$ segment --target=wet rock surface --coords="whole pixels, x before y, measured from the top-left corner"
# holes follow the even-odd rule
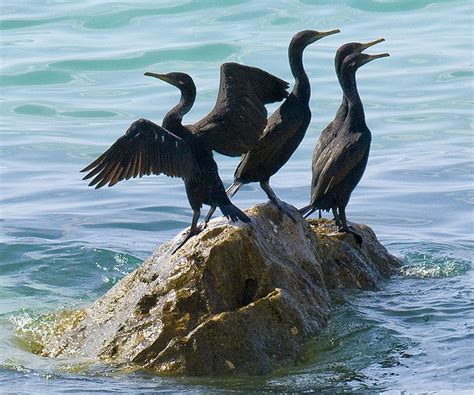
[[[81,311],[80,317],[50,338],[41,351],[42,355],[56,357],[74,357],[128,364],[159,373],[184,375],[264,374],[283,364],[296,362],[301,358],[307,340],[320,332],[327,322],[331,289],[338,288],[376,289],[381,280],[388,276],[399,263],[377,240],[372,230],[368,226],[351,224],[364,240],[360,247],[351,234],[338,234],[329,220],[313,220],[307,222],[295,212],[297,224],[269,203],[245,211],[253,219],[251,224],[233,224],[222,218],[211,221],[207,230],[192,239],[174,255],[169,254],[183,237],[183,233],[161,247],[137,269],[126,277],[92,305]]]

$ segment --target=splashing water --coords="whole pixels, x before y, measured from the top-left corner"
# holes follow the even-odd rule
[[[447,256],[436,256],[420,253],[410,253],[404,259],[410,263],[401,267],[400,270],[401,275],[408,277],[419,278],[440,278],[453,277],[465,274],[471,267],[470,262]]]

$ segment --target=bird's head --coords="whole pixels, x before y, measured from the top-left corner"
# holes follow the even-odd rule
[[[172,72],[164,74],[155,73],[149,72],[145,72],[143,75],[157,78],[179,88],[180,90],[186,88],[195,87],[194,81],[188,74],[180,72]]]
[[[290,43],[290,47],[300,47],[304,49],[307,46],[322,38],[330,35],[335,34],[340,32],[340,30],[337,29],[325,32],[321,32],[313,30],[307,30],[301,31],[295,34],[292,39]]]
[[[386,53],[371,55],[363,53],[354,53],[345,57],[344,61],[343,61],[341,69],[341,73],[346,70],[352,70],[354,71],[365,64],[377,59],[390,56],[388,53]]]
[[[362,53],[366,49],[381,42],[385,41],[384,37],[379,39],[375,40],[365,43],[352,42],[344,44],[337,49],[335,57],[335,62],[336,74],[340,75],[339,74],[344,60],[347,55],[358,53]]]

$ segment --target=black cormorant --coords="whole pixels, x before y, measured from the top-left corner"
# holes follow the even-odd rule
[[[159,78],[179,88],[181,92],[180,102],[168,112],[164,118],[162,127],[148,120],[140,119],[134,122],[123,136],[118,139],[109,149],[82,171],[90,171],[83,179],[95,178],[89,183],[99,188],[107,184],[111,186],[124,179],[151,174],[163,174],[173,177],[183,178],[189,202],[194,212],[190,231],[174,252],[193,236],[201,232],[197,225],[202,204],[206,204],[214,208],[218,206],[224,215],[234,221],[238,219],[249,223],[248,216],[231,203],[225,192],[211,148],[223,153],[237,155],[249,149],[245,146],[255,143],[263,130],[266,120],[266,111],[264,104],[282,99],[287,96],[287,83],[261,70],[228,62],[221,67],[221,83],[217,102],[214,108],[208,116],[190,127],[186,127],[181,124],[182,117],[192,108],[196,95],[195,84],[190,76],[184,73],[170,73],[166,74],[144,73]],[[241,126],[246,129],[240,133],[239,127],[231,127],[238,117]],[[254,117],[249,122],[243,115]],[[247,79],[244,70],[250,73]]]
[[[242,157],[235,172],[233,185],[226,191],[231,198],[244,183],[259,182],[261,187],[266,193],[269,199],[282,211],[286,213],[294,220],[289,212],[275,194],[269,184],[269,179],[287,162],[302,140],[311,119],[311,112],[309,107],[310,91],[310,83],[303,66],[303,51],[310,44],[326,36],[340,32],[336,30],[321,32],[310,30],[305,30],[294,35],[289,45],[288,55],[291,71],[295,79],[295,84],[292,91],[280,107],[270,116],[266,127],[257,145]],[[212,215],[212,210],[208,215]]]
[[[313,153],[313,160],[312,158],[313,167],[316,163],[318,158],[330,142],[334,139],[337,134],[337,132],[341,127],[347,114],[347,109],[348,107],[347,100],[343,94],[341,103],[335,117],[326,127],[321,133]],[[336,53],[334,61],[336,75],[340,84],[341,84],[340,70],[345,57],[353,53],[361,53],[366,49],[374,45],[384,41],[384,37],[367,43],[357,43],[355,42],[347,43],[339,47]],[[306,206],[299,211],[304,213],[307,208]],[[319,210],[319,216],[321,219],[321,210]]]
[[[182,125],[183,117],[193,105],[196,94],[196,88],[190,76],[179,81],[170,77],[170,74],[145,73],[145,75],[157,78],[177,87],[181,92],[181,98],[179,104],[167,113],[161,125],[172,133],[184,134],[189,133],[197,137],[204,148],[215,151],[228,156],[236,156],[244,154],[257,144],[264,130],[267,119],[267,112],[265,105],[276,101],[280,101],[288,96],[288,83],[261,69],[232,62],[222,64],[220,72],[220,86],[215,106],[208,115],[193,125]],[[207,215],[204,221],[205,228],[211,216]],[[211,205],[210,212],[214,213],[216,206]],[[182,109],[178,110],[181,105]]]
[[[151,174],[163,174],[173,177],[180,177],[184,180],[186,191],[190,205],[194,212],[190,230],[186,237],[175,250],[179,248],[190,238],[199,232],[197,225],[202,205],[207,204],[212,207],[219,206],[224,215],[233,220],[240,219],[245,222],[251,221],[246,215],[231,203],[226,194],[225,189],[219,176],[217,166],[213,158],[212,151],[204,147],[199,138],[194,135],[184,128],[176,129],[172,133],[165,129],[167,124],[173,124],[175,119],[179,119],[191,109],[196,93],[194,82],[186,73],[170,73],[161,77],[181,88],[181,101],[165,115],[162,127],[148,120],[140,119],[131,124],[126,133],[121,137],[105,152],[82,171],[89,171],[84,180],[95,176],[89,185],[95,185],[99,188],[107,184],[111,186],[124,179]]]
[[[358,68],[372,60],[388,56],[388,53],[369,55],[362,53],[355,53],[345,57],[340,72],[340,81],[347,104],[347,114],[343,123],[337,131],[337,135],[332,139],[313,163],[313,173],[310,205],[299,211],[304,215],[308,215],[319,209],[327,210],[332,209],[335,216],[336,224],[343,231],[353,233],[358,243],[362,242],[361,236],[357,234],[348,227],[345,210],[352,192],[364,173],[368,159],[371,140],[371,133],[366,124],[363,106],[358,93],[355,76]]]
[[[196,136],[206,148],[227,156],[239,156],[249,151],[257,143],[263,132],[267,121],[267,112],[265,105],[276,101],[280,101],[288,96],[288,83],[258,68],[227,61],[220,67],[220,84],[216,104],[209,114],[196,123],[189,125],[182,125],[183,115],[188,112],[195,100],[196,90],[194,83],[190,77],[179,83],[170,78],[168,74],[162,74],[146,72],[145,75],[157,78],[177,87],[181,92],[180,103],[187,111],[178,112],[173,109],[165,116],[162,126],[171,132],[184,129]]]
[[[267,122],[267,111],[264,104],[280,101],[288,96],[287,90],[289,86],[288,82],[284,81],[261,69],[232,62],[227,62],[220,67],[220,84],[217,99],[214,107],[209,114],[196,123],[183,126],[197,136],[206,147],[226,156],[239,156],[246,153],[256,145],[262,135]],[[182,128],[181,120],[176,120],[171,127]],[[144,74],[160,78],[160,75],[149,73]]]

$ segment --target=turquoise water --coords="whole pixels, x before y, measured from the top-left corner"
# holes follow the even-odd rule
[[[364,391],[474,389],[474,365],[473,208],[473,4],[468,1],[434,1],[424,0],[268,1],[233,0],[108,2],[104,1],[1,1],[1,60],[0,233],[0,393],[109,392],[127,393],[172,392],[214,393],[235,391],[282,392],[359,390]],[[370,52],[389,52],[392,56],[369,64],[358,72],[358,82],[373,140],[368,168],[347,209],[349,220],[370,224],[390,251],[405,261],[400,274],[385,283],[380,292],[347,292],[334,296],[336,305],[329,327],[309,345],[303,363],[266,377],[221,379],[167,379],[135,373],[127,374],[103,365],[79,367],[72,361],[51,360],[33,354],[17,332],[34,327],[37,314],[84,306],[99,297],[161,244],[190,223],[191,215],[181,180],[150,176],[98,191],[88,188],[78,171],[118,138],[135,118],[144,117],[158,122],[179,97],[175,88],[142,75],[146,71],[186,71],[194,77],[199,91],[196,105],[186,119],[190,123],[205,115],[213,106],[218,85],[218,72],[221,62],[236,61],[261,67],[291,82],[286,53],[287,45],[294,32],[310,28],[318,30],[341,29],[341,33],[321,40],[305,50],[305,64],[312,83],[312,121],[304,141],[291,160],[271,181],[278,196],[299,208],[309,202],[310,156],[320,131],[335,114],[341,94],[332,65],[335,49],[344,42],[387,39]],[[235,203],[243,208],[265,200],[265,194],[252,184],[235,196]],[[217,155],[222,180],[228,186],[238,160]]]

